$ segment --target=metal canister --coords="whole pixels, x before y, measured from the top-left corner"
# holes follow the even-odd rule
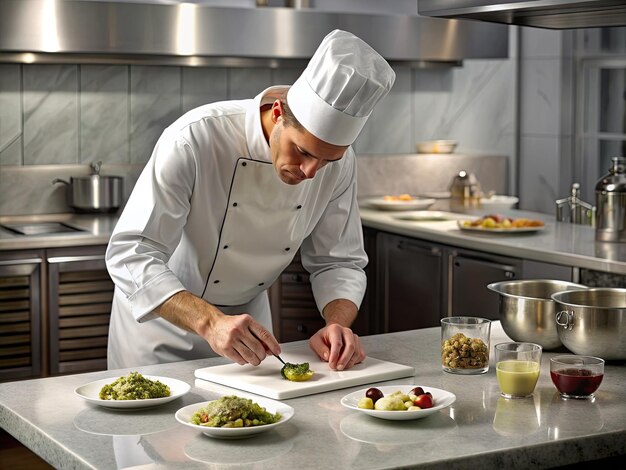
[[[608,174],[601,178],[596,185],[596,240],[612,242],[626,242],[626,158],[620,157],[612,158],[613,164]]]

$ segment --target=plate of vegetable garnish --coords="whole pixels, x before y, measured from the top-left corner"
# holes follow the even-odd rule
[[[374,417],[389,420],[410,420],[423,418],[451,405],[456,401],[456,397],[453,393],[432,387],[409,385],[389,385],[391,386],[372,387],[353,392],[341,398],[341,404],[347,408],[361,412]]]
[[[284,403],[263,397],[256,397],[252,399],[231,395],[227,395],[215,400],[188,405],[178,410],[175,415],[176,420],[182,424],[197,430],[211,437],[223,439],[238,439],[245,438],[268,431],[289,421],[294,416],[294,409]]]
[[[102,379],[77,387],[74,392],[89,403],[111,408],[139,408],[150,407],[164,404],[183,396],[190,390],[191,386],[185,382],[173,378],[145,375],[134,371],[125,376]]]

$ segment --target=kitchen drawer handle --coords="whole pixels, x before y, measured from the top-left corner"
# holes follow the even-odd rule
[[[43,260],[40,258],[32,258],[30,259],[26,259],[6,260],[0,261],[0,266],[22,265],[27,264],[38,264],[42,263]]]
[[[86,255],[84,256],[72,256],[56,257],[48,258],[48,263],[61,263],[69,262],[92,261],[103,261],[106,257],[103,255]]]

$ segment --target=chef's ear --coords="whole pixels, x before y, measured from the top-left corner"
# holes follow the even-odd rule
[[[274,123],[276,123],[279,117],[282,117],[283,113],[283,108],[282,104],[280,100],[275,100],[272,106],[271,113],[271,118]]]

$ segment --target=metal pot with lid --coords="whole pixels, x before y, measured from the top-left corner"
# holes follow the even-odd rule
[[[609,170],[609,174],[605,175],[598,181],[595,189],[596,195],[596,240],[612,242],[626,242],[626,158],[620,157],[612,157],[613,165]]]
[[[67,190],[66,194],[68,206],[72,207],[76,212],[91,213],[111,213],[116,211],[122,205],[123,199],[123,178],[119,176],[104,176],[100,175],[100,170],[102,162],[90,163],[93,172],[91,175],[79,177],[71,177],[69,182],[59,178],[53,179],[53,184],[62,183],[67,186]]]

